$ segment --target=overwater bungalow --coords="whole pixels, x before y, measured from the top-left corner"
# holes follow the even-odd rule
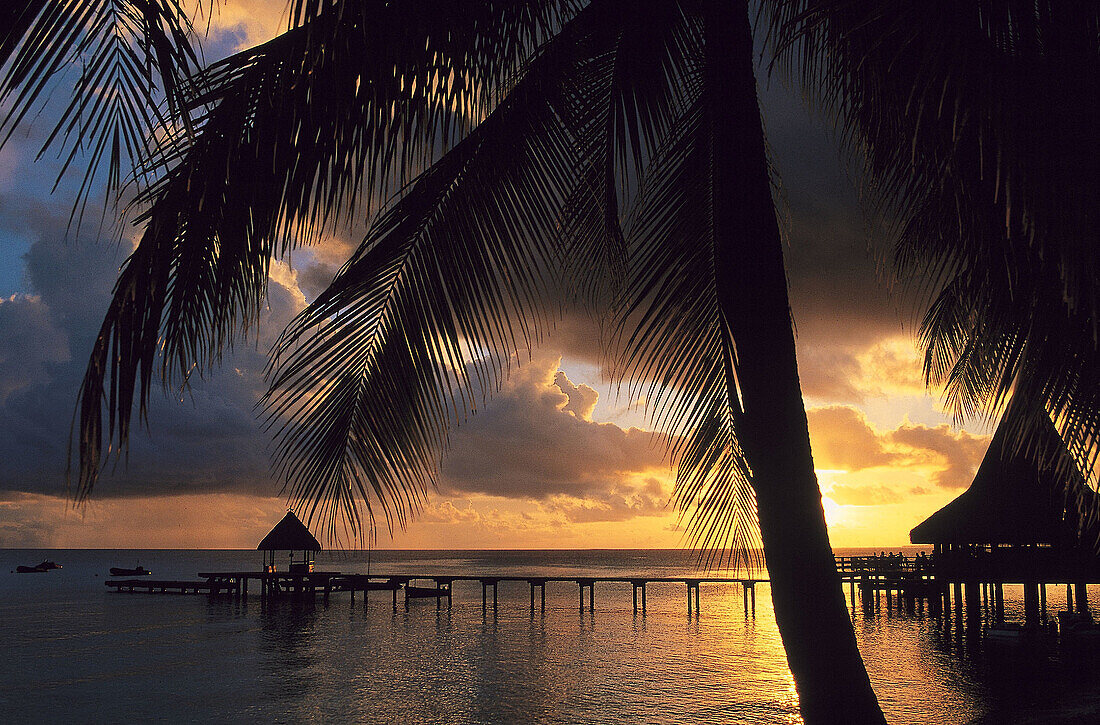
[[[970,488],[910,531],[911,543],[934,545],[933,566],[937,581],[944,585],[955,583],[957,600],[962,583],[967,585],[967,600],[977,601],[979,585],[990,585],[996,610],[1003,617],[1002,585],[1011,582],[1025,585],[1025,616],[1029,623],[1037,623],[1047,583],[1074,584],[1078,613],[1088,614],[1085,584],[1100,582],[1100,559],[1094,545],[1100,538],[1100,523],[1097,519],[1098,497],[1088,486],[1052,424],[1048,420],[1031,446],[1018,450],[1008,444],[1008,425],[1014,412],[1010,411],[996,432]]]
[[[276,572],[276,560],[278,552],[289,552],[288,571],[292,573],[311,573],[314,568],[314,554],[322,549],[321,545],[308,529],[295,515],[292,511],[288,511],[284,517],[260,542],[257,549],[264,552],[263,557],[264,571]],[[294,558],[297,553],[302,554],[300,559]]]

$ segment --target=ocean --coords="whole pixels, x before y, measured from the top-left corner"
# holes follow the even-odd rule
[[[480,584],[456,582],[452,608],[437,609],[434,600],[417,600],[393,613],[389,592],[374,592],[365,605],[362,594],[335,593],[329,602],[249,599],[246,603],[222,597],[113,593],[104,586],[109,567],[145,566],[155,579],[194,579],[198,571],[259,569],[260,552],[195,550],[5,550],[0,571],[0,721],[7,723],[210,722],[522,723],[799,723],[796,695],[773,618],[768,585],[757,585],[757,615],[745,617],[740,585],[702,585],[700,614],[688,618],[684,584],[650,584],[646,616],[634,615],[629,584],[595,584],[595,612],[579,611],[576,584],[547,584],[547,611],[531,613],[526,583],[501,583],[497,611],[482,612]],[[1090,722],[1100,720],[1100,667],[1085,655],[1063,651],[1053,637],[1026,651],[994,651],[966,643],[926,612],[865,611],[857,603],[852,620],[872,681],[891,724]],[[693,553],[685,551],[393,551],[320,554],[318,569],[377,574],[488,574],[544,576],[689,576],[698,571]],[[64,568],[41,574],[7,573],[47,558]],[[1007,616],[1020,617],[1022,592],[1006,586]],[[1065,608],[1065,587],[1048,588],[1048,612]],[[1089,599],[1100,603],[1100,588]]]

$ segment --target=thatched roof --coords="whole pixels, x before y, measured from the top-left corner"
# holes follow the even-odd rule
[[[913,529],[909,537],[914,544],[1071,544],[1095,540],[1097,533],[1096,510],[1097,494],[1089,489],[1075,464],[1070,460],[1060,436],[1048,419],[1032,445],[1025,450],[1012,450],[1008,444],[1008,425],[1001,423],[969,489]]]
[[[308,529],[292,512],[288,511],[284,518],[265,536],[258,546],[257,550],[306,551],[318,551],[322,549],[321,545]]]

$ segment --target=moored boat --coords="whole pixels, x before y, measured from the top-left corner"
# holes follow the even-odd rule
[[[139,565],[135,568],[121,568],[113,567],[109,569],[111,576],[137,576],[150,575],[152,572]]]
[[[48,559],[33,567],[21,565],[16,567],[16,573],[41,573],[55,569],[60,569],[62,566]]]

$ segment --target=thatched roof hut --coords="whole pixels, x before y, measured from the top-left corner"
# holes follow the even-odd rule
[[[261,541],[257,549],[265,552],[264,565],[274,571],[276,551],[290,551],[290,568],[292,572],[299,569],[312,570],[313,562],[312,553],[321,550],[322,546],[303,523],[295,515],[292,511],[288,511],[284,517]],[[294,561],[294,552],[302,551],[302,559],[300,563]],[[267,552],[272,551],[269,564]]]
[[[1047,420],[1032,445],[1021,451],[1008,444],[1008,426],[1003,423],[998,428],[969,489],[911,530],[910,539],[915,544],[976,545],[1034,545],[1069,546],[1096,541],[1100,531],[1097,519],[1097,494],[1088,487],[1053,425]]]
[[[323,547],[303,523],[296,516],[292,511],[288,511],[284,517],[261,541],[257,548],[259,550],[289,550],[320,551]]]

